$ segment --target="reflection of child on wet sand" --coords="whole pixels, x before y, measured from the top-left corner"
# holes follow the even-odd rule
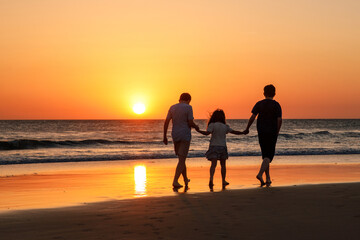
[[[225,115],[223,110],[218,109],[213,112],[210,118],[208,124],[206,131],[196,130],[203,135],[207,135],[211,134],[211,136],[209,148],[205,155],[208,160],[211,161],[209,186],[212,190],[214,184],[213,183],[213,178],[217,164],[217,160],[220,160],[221,168],[222,184],[223,188],[230,183],[225,180],[226,176],[226,161],[228,158],[228,154],[226,142],[226,134],[230,133],[238,135],[244,134],[243,132],[232,130],[226,123]]]

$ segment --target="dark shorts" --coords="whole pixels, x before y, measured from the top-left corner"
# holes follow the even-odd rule
[[[270,159],[270,163],[273,159],[275,154],[275,149],[278,135],[275,133],[259,133],[258,136],[260,146],[262,154],[262,158],[268,158]]]
[[[179,156],[187,157],[190,145],[190,141],[174,141],[174,146],[175,154]]]
[[[224,160],[228,159],[228,154],[227,147],[221,146],[210,146],[208,151],[205,154],[206,157],[209,161],[214,160]]]

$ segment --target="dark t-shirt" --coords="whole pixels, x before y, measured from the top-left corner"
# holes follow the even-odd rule
[[[277,133],[278,124],[277,119],[282,116],[282,112],[280,104],[274,100],[269,99],[265,99],[256,103],[252,110],[252,113],[256,115],[258,114],[257,123],[257,127],[258,133]]]

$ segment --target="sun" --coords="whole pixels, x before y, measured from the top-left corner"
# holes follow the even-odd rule
[[[135,105],[134,103],[133,109],[134,113],[139,114],[143,114],[145,112],[146,108],[144,104],[142,103],[136,103]]]

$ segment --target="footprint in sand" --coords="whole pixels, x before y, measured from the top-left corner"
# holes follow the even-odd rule
[[[118,226],[122,227],[127,226],[129,226],[129,224],[119,224]]]
[[[60,236],[57,236],[53,237],[53,239],[64,239],[64,237]]]
[[[169,211],[171,210],[167,211],[163,211],[162,213],[172,213],[174,211]]]

